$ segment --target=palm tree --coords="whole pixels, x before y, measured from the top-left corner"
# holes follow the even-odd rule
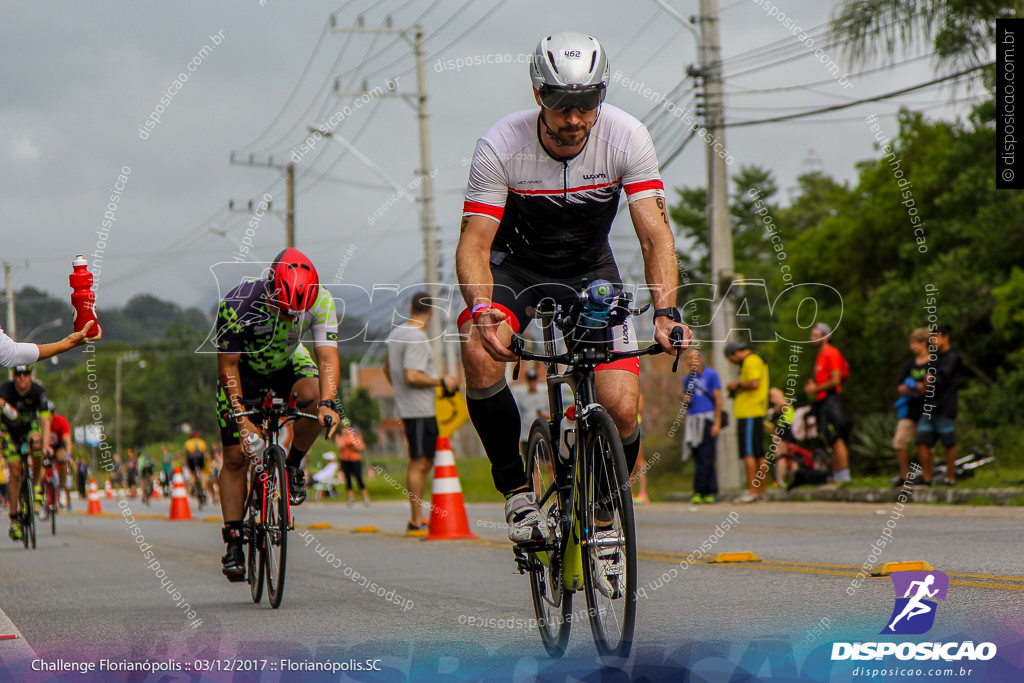
[[[851,66],[865,65],[880,57],[891,61],[899,54],[917,53],[922,46],[928,52],[934,52],[940,67],[944,70],[952,72],[986,63],[995,40],[996,19],[1024,15],[1024,0],[844,0],[833,13],[830,30],[832,42],[840,45]]]

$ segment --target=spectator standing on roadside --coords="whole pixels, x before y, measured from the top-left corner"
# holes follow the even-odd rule
[[[682,383],[682,399],[689,402],[684,425],[684,449],[690,448],[694,462],[693,503],[715,503],[719,492],[716,469],[717,439],[722,427],[722,401],[720,377],[715,370],[704,366],[702,352],[696,348],[688,350],[689,373]]]
[[[958,353],[951,349],[952,327],[945,323],[937,326],[929,341],[929,353],[936,356],[935,361],[930,361],[927,374],[922,416],[918,423],[915,439],[922,468],[922,476],[926,482],[931,482],[934,465],[934,447],[937,440],[945,447],[947,472],[942,484],[950,486],[955,485],[955,464],[957,449],[955,429],[955,422],[958,412],[958,382],[961,366],[961,359]]]
[[[386,339],[387,353],[384,370],[386,378],[394,389],[397,411],[403,423],[408,442],[410,460],[407,472],[407,487],[410,493],[411,518],[407,526],[407,532],[427,531],[429,524],[423,514],[422,506],[427,476],[433,465],[438,435],[435,388],[439,386],[447,393],[457,390],[457,379],[451,376],[435,376],[429,340],[425,331],[433,310],[428,292],[420,291],[413,295],[410,307],[410,320],[394,328]]]
[[[848,371],[848,365],[839,350],[830,343],[832,329],[824,323],[819,323],[811,330],[811,342],[818,350],[813,377],[806,382],[805,391],[814,402],[814,411],[818,433],[832,449],[833,483],[840,484],[850,481],[848,453],[846,441],[849,437],[852,423],[841,395],[841,386]]]
[[[548,392],[539,390],[539,377],[537,371],[531,368],[526,373],[526,385],[517,385],[514,395],[520,414],[520,433],[521,451],[525,453],[530,430],[534,420],[538,417],[548,418]]]
[[[370,498],[362,477],[362,454],[366,448],[363,438],[348,418],[342,418],[342,430],[335,435],[336,442],[339,452],[340,469],[344,474],[349,507],[353,507],[355,499],[353,481],[354,479],[360,490],[364,505],[368,507],[370,503]]]
[[[748,490],[736,501],[742,503],[759,502],[765,500],[765,483],[767,475],[767,464],[764,458],[764,420],[767,414],[769,383],[768,367],[758,355],[749,350],[744,342],[731,341],[726,343],[725,354],[729,361],[740,366],[740,378],[730,382],[727,388],[734,401],[734,412],[737,422],[739,453],[744,465]]]
[[[929,357],[928,345],[929,333],[928,328],[917,328],[910,334],[909,345],[913,357],[907,360],[900,372],[897,381],[897,392],[900,397],[895,405],[898,410],[898,421],[893,440],[893,447],[896,451],[900,473],[895,485],[898,489],[905,484],[909,475],[909,461],[908,450],[915,441],[917,426],[922,414]]]
[[[77,464],[77,489],[81,500],[87,500],[87,489],[86,489],[89,472],[89,467],[87,458],[82,457]]]

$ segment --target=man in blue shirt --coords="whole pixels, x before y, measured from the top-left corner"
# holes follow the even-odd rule
[[[684,432],[683,450],[690,448],[694,459],[694,487],[693,503],[714,503],[719,492],[715,465],[718,436],[722,426],[722,402],[720,377],[714,369],[704,367],[702,352],[695,348],[688,352],[690,372],[682,384],[682,399],[688,406]]]

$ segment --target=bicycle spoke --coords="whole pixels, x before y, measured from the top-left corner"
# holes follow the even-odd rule
[[[611,418],[602,410],[594,410],[589,417],[582,462],[584,525],[585,546],[586,592],[588,611],[594,638],[599,655],[625,657],[630,653],[635,623],[636,591],[636,563],[634,527],[630,484],[626,472],[621,443]]]
[[[550,520],[555,520],[552,531],[555,536],[554,549],[529,553],[531,592],[541,638],[546,650],[550,656],[559,657],[565,652],[570,630],[571,620],[565,617],[571,612],[572,592],[564,589],[562,582],[561,548],[559,527],[563,512],[559,493],[557,489],[554,450],[546,419],[538,418],[532,426],[527,446],[525,466],[528,480],[532,487],[538,502],[538,506]]]

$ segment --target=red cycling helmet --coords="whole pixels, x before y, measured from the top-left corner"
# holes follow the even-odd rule
[[[319,280],[317,272],[311,261],[301,252],[294,248],[286,248],[275,257],[268,277],[270,301],[276,306],[292,314],[309,310],[317,298],[319,291]]]

